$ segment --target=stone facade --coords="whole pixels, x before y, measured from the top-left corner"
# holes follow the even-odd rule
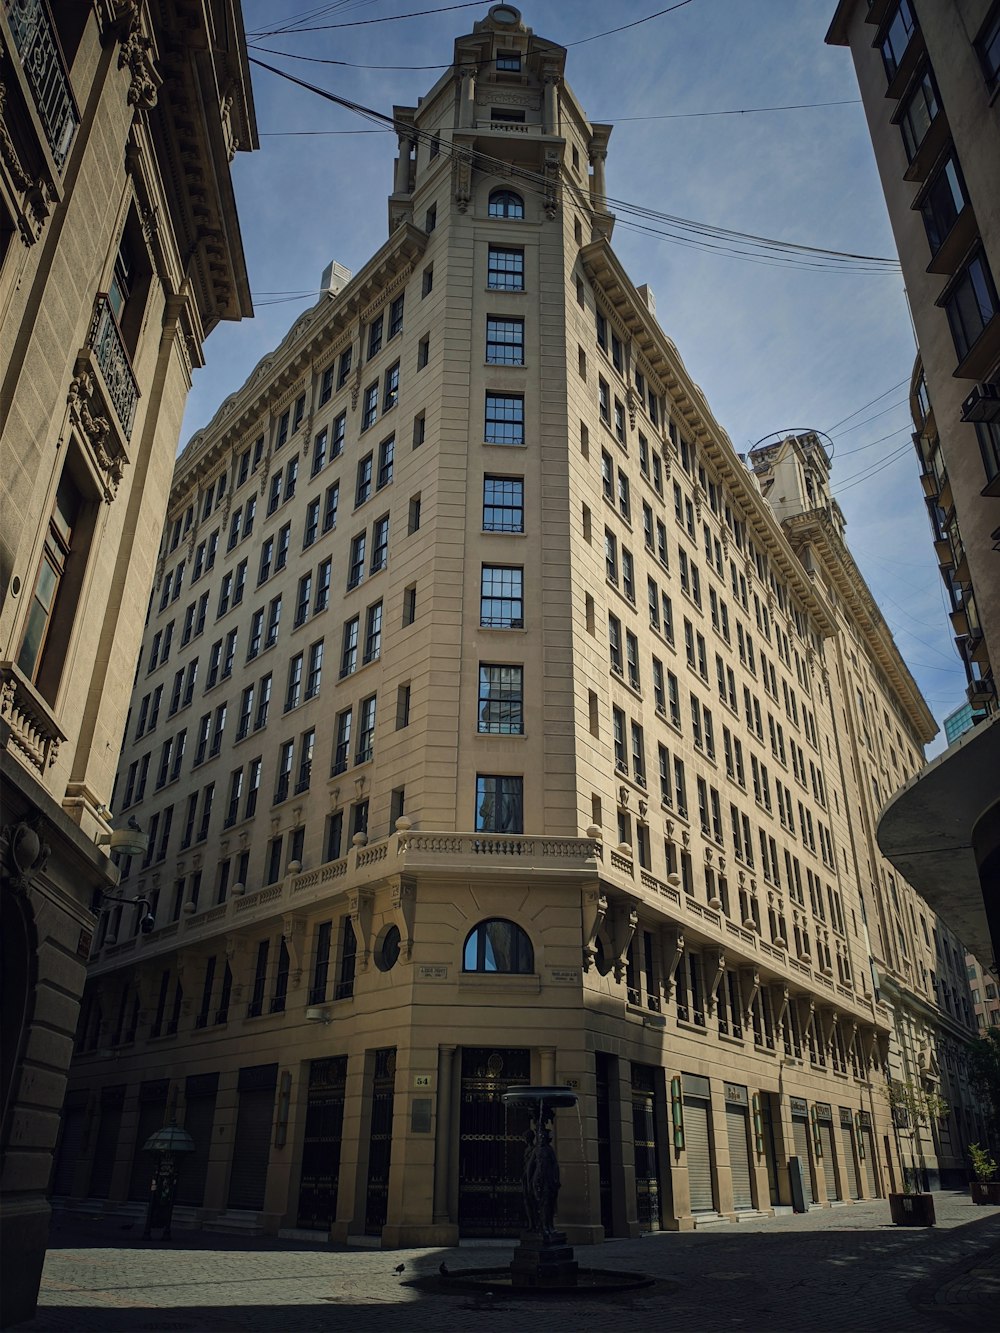
[[[921,907],[940,944],[941,999],[921,973],[915,896],[890,882],[873,846],[867,777],[915,772],[934,724],[825,508],[800,532],[741,460],[612,247],[603,171],[610,127],[590,124],[563,78],[565,54],[500,5],[456,45],[453,66],[416,108],[395,107],[400,136],[387,242],[355,276],[343,274],[187,445],[177,463],[113,804],[150,834],[149,853],[121,864],[123,883],[157,919],[146,935],[129,907],[107,911],[96,932],[56,1190],[74,1207],[142,1206],[146,1127],[174,1113],[196,1140],[179,1199],[189,1223],[217,1229],[307,1229],[389,1245],[453,1243],[459,1235],[515,1235],[521,1221],[521,1120],[498,1100],[510,1083],[569,1083],[580,1091],[580,1121],[558,1125],[563,1182],[558,1219],[574,1243],[791,1205],[796,1161],[816,1203],[884,1194],[901,1180],[881,1069],[911,1070],[965,1109],[960,1076],[944,1059],[922,1073],[892,1023],[905,1002],[918,1015],[921,1053],[971,1018],[960,949]],[[936,1126],[919,1150],[932,1173],[956,1160]],[[868,708],[870,753],[860,762],[856,707]]]
[[[968,700],[984,717],[975,735],[963,738],[888,805],[879,830],[880,846],[891,860],[948,919],[979,958],[990,961],[1000,942],[1000,733],[995,667],[1000,653],[1000,584],[996,541],[1000,528],[1000,306],[996,286],[1000,265],[1000,101],[1000,12],[992,0],[840,0],[826,40],[851,49],[919,347],[910,394],[922,494],[927,506],[935,549],[951,605],[950,622],[969,679]]]
[[[3,994],[2,1178],[3,1324],[32,1314],[48,1231],[47,1191],[94,920],[92,899],[117,884],[118,872],[99,844],[109,836],[111,788],[185,401],[205,337],[218,322],[252,313],[230,179],[230,161],[237,148],[255,147],[256,134],[239,5],[199,5],[9,0],[0,9],[0,500],[0,719]]]

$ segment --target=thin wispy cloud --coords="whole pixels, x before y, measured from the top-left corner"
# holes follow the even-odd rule
[[[663,18],[570,50],[567,77],[588,115],[615,123],[608,159],[608,192],[619,198],[729,228],[852,252],[892,256],[895,251],[849,53],[822,42],[835,1],[696,0]],[[618,226],[613,243],[635,282],[651,284],[660,320],[739,451],[779,428],[829,427],[910,374],[915,350],[899,275],[828,273],[761,265],[692,250]],[[284,294],[315,290],[330,258],[358,271],[384,239],[396,146],[394,134],[348,133],[373,126],[256,67],[253,76],[262,150],[234,162],[241,223],[258,318],[213,333],[187,409],[182,444],[279,340],[309,299],[280,303]],[[964,676],[952,643],[913,455],[909,453],[840,495],[851,545],[936,716],[943,717],[963,698]],[[284,62],[293,73],[389,114],[394,104],[414,105],[440,75],[414,67],[448,63],[454,40],[488,11],[483,7],[372,26],[261,39],[268,47],[363,64],[407,66],[396,71]],[[520,6],[526,23],[546,37],[568,44],[659,8],[634,0],[615,7],[613,25],[604,0],[537,0]],[[275,29],[310,7],[299,0],[243,0],[247,31]],[[903,431],[864,452],[834,459],[833,485],[885,460],[908,439]],[[791,103],[843,104],[753,115],[640,122],[626,118]],[[836,441],[852,451],[909,423],[905,403]],[[377,0],[333,13],[329,18],[378,17],[420,8],[397,0]],[[269,137],[275,131],[339,131],[334,134]],[[905,387],[882,404],[905,398]]]

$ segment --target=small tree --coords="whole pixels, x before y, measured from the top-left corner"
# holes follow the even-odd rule
[[[991,1181],[996,1173],[997,1169],[997,1164],[988,1151],[976,1142],[968,1145],[968,1151],[974,1174],[977,1180],[984,1183]]]
[[[992,1027],[982,1036],[970,1041],[968,1048],[968,1066],[970,1081],[987,1105],[994,1145],[1000,1143],[1000,1029]]]
[[[889,1103],[897,1149],[902,1172],[904,1193],[919,1192],[916,1181],[918,1167],[915,1148],[915,1136],[918,1124],[942,1119],[948,1115],[949,1109],[947,1102],[938,1094],[928,1090],[911,1080],[903,1081],[891,1079],[887,1074],[883,1095]],[[910,1135],[910,1174],[905,1167],[900,1130],[908,1130]]]

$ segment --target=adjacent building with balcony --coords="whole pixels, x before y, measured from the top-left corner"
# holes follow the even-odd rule
[[[326,292],[187,445],[175,470],[113,801],[117,818],[136,817],[150,837],[146,854],[122,861],[122,885],[156,916],[149,935],[121,903],[104,912],[96,931],[54,1191],[76,1207],[140,1207],[147,1186],[141,1144],[171,1114],[196,1142],[177,1195],[182,1218],[215,1229],[304,1229],[391,1246],[518,1232],[524,1123],[499,1100],[511,1084],[567,1082],[580,1090],[581,1130],[563,1131],[560,1224],[579,1242],[789,1206],[795,1170],[814,1204],[879,1196],[902,1180],[882,1075],[939,1089],[954,1110],[913,1145],[931,1179],[959,1169],[970,1104],[954,1048],[973,1023],[961,946],[878,855],[873,830],[880,796],[917,768],[935,726],[844,544],[823,447],[809,436],[745,466],[612,246],[603,172],[610,127],[590,123],[563,77],[566,54],[501,4],[455,44],[453,64],[417,107],[394,108],[400,137],[387,241],[356,274],[330,269]]]
[[[1000,318],[996,284],[1000,252],[1000,4],[982,0],[840,0],[826,40],[850,47],[903,273],[919,349],[910,392],[915,442],[936,551],[950,600],[954,637],[969,678],[968,700],[988,718],[935,761],[887,806],[878,831],[882,850],[983,960],[993,958],[1000,940],[1000,745],[996,676],[1000,639]]]
[[[2,1323],[32,1315],[48,1229],[47,1190],[93,924],[92,897],[115,886],[118,872],[99,844],[109,833],[108,805],[186,395],[206,336],[218,321],[252,313],[230,175],[233,153],[255,146],[256,134],[240,8],[234,0],[156,4],[4,0],[0,8],[0,732],[2,919]]]

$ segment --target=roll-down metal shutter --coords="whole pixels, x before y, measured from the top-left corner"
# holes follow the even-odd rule
[[[809,1147],[809,1127],[807,1118],[793,1115],[792,1119],[793,1139],[796,1156],[800,1159],[802,1170],[802,1182],[806,1203],[811,1204],[815,1202],[813,1190],[811,1166]]]
[[[870,1128],[864,1127],[862,1131],[862,1138],[865,1151],[864,1165],[869,1199],[879,1197],[875,1152],[874,1136]]]
[[[184,1127],[194,1143],[194,1151],[180,1160],[176,1199],[178,1203],[193,1206],[201,1206],[203,1202],[212,1141],[218,1082],[218,1074],[192,1075],[186,1079]]]
[[[95,1152],[91,1170],[89,1196],[96,1198],[109,1198],[111,1181],[116,1158],[120,1133],[125,1089],[124,1085],[102,1089],[100,1118],[95,1141]]]
[[[67,1104],[63,1112],[62,1133],[52,1183],[52,1194],[59,1196],[69,1195],[73,1186],[74,1175],[82,1147],[85,1127],[85,1108],[82,1102],[73,1105]]]
[[[820,1141],[822,1145],[826,1195],[827,1201],[838,1201],[841,1197],[837,1176],[833,1125],[831,1121],[819,1121]]]
[[[714,1211],[715,1206],[713,1191],[711,1156],[709,1142],[709,1101],[685,1095],[683,1104],[684,1110],[685,1155],[688,1171],[690,1198],[692,1212]]]
[[[748,1136],[748,1114],[744,1107],[731,1104],[727,1104],[725,1108],[731,1170],[734,1207],[738,1210],[753,1209],[753,1201]]]
[[[854,1145],[854,1139],[852,1125],[841,1121],[841,1132],[842,1152],[846,1173],[849,1199],[855,1200],[860,1198],[860,1189]]]
[[[147,1081],[140,1085],[140,1100],[129,1187],[129,1200],[148,1201],[151,1181],[155,1170],[155,1158],[143,1151],[146,1141],[164,1125],[168,1090],[168,1080]]]
[[[269,1158],[277,1069],[275,1065],[240,1069],[239,1101],[227,1206],[234,1209],[260,1210],[263,1206]]]

